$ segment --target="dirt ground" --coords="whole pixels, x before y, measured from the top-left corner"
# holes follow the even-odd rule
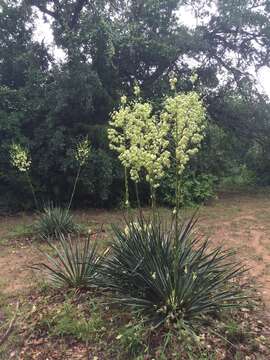
[[[238,193],[220,194],[219,198],[204,206],[199,211],[199,221],[198,225],[200,233],[209,238],[213,245],[222,245],[227,248],[234,248],[236,256],[250,269],[247,275],[255,285],[265,304],[263,311],[258,314],[259,318],[268,325],[270,318],[270,197],[270,192],[263,191],[246,194]],[[1,273],[0,278],[0,320],[5,317],[4,313],[1,309],[2,306],[9,306],[13,309],[18,299],[23,302],[28,301],[31,297],[34,290],[41,281],[42,277],[30,268],[42,259],[39,249],[45,245],[33,238],[30,226],[35,220],[34,216],[29,214],[20,214],[15,216],[0,217],[0,265]],[[83,224],[85,228],[98,229],[103,228],[102,235],[103,240],[110,237],[110,224],[121,221],[122,212],[98,210],[94,210],[75,212],[76,221]],[[46,359],[42,355],[36,359]],[[35,339],[36,342],[48,340]],[[164,210],[164,215],[168,213],[168,210]],[[12,346],[14,340],[10,339]],[[269,334],[268,329],[264,334]],[[27,359],[23,357],[19,359]]]
[[[218,199],[200,209],[200,219],[198,225],[202,233],[209,237],[213,244],[235,249],[237,255],[246,265],[249,269],[250,276],[254,278],[267,307],[270,308],[270,193],[260,192],[248,194],[234,193],[220,195]],[[40,259],[39,244],[31,240],[27,232],[27,226],[33,222],[33,216],[22,214],[11,217],[0,217],[0,267],[1,271],[0,284],[0,292],[7,294],[15,294],[28,289],[37,279],[34,273],[29,267]],[[75,213],[79,221],[92,228],[104,227],[120,219],[121,212],[110,212],[99,210],[89,210],[91,211]]]

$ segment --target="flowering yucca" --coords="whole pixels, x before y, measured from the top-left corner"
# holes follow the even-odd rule
[[[132,102],[128,102],[126,96],[122,96],[120,109],[113,112],[108,133],[110,144],[110,148],[118,152],[120,160],[125,169],[125,175],[129,170],[131,179],[137,183],[140,179],[142,173],[146,175],[146,180],[150,184],[152,200],[154,206],[155,189],[159,187],[160,180],[164,175],[165,169],[169,167],[171,163],[171,158],[176,164],[176,197],[179,197],[179,178],[186,166],[191,156],[198,152],[199,147],[203,137],[205,114],[205,110],[202,102],[199,96],[196,92],[183,93],[176,93],[172,96],[166,98],[164,102],[164,107],[159,116],[153,113],[153,106],[148,102],[144,102],[139,98],[140,92],[139,86],[135,84],[134,93],[136,100]],[[173,76],[170,80],[170,85],[172,90],[176,90],[177,78]],[[125,182],[127,187],[127,178]]]
[[[203,138],[203,132],[205,128],[205,109],[201,100],[197,93],[192,91],[193,92],[177,94],[173,97],[169,97],[165,100],[164,109],[161,115],[162,120],[170,124],[171,132],[174,144],[176,164],[178,164],[177,169],[179,176],[183,171],[191,156],[197,153],[199,149],[199,146]]]
[[[193,230],[197,220],[193,217],[186,223],[179,217],[180,203],[180,178],[189,160],[199,149],[205,126],[205,109],[199,95],[195,92],[183,93],[175,93],[177,78],[173,77],[169,81],[174,94],[166,98],[161,112],[154,115],[152,105],[139,99],[140,90],[137,84],[134,89],[136,100],[128,103],[126,96],[122,97],[120,109],[113,113],[108,133],[111,149],[118,151],[120,161],[125,168],[125,185],[128,190],[127,169],[134,181],[139,182],[141,174],[145,174],[151,190],[153,213],[149,220],[144,217],[141,211],[137,221],[128,220],[124,229],[113,227],[115,238],[111,245],[111,252],[102,269],[104,286],[112,291],[121,303],[131,307],[138,314],[145,315],[157,325],[165,324],[172,325],[181,324],[185,328],[203,320],[205,315],[229,306],[238,306],[242,291],[235,281],[242,273],[244,269],[230,261],[232,254],[219,248],[212,251],[207,241],[202,241]],[[160,220],[155,208],[155,188],[159,186],[159,182],[166,168],[175,163],[175,191],[176,207],[173,212],[172,222],[167,224]],[[196,82],[196,76],[192,76],[191,83]]]
[[[169,80],[169,82],[171,90],[175,90],[176,89],[177,79],[176,77],[171,77]]]
[[[158,181],[164,176],[164,168],[169,166],[169,160],[170,154],[167,148],[169,143],[166,138],[169,128],[167,123],[162,120],[158,120],[153,114],[153,109],[151,103],[144,103],[139,100],[126,105],[126,97],[120,99],[122,104],[119,110],[113,113],[108,132],[108,136],[110,141],[110,148],[118,152],[120,161],[124,167],[130,170],[131,179],[138,182],[140,178],[140,173],[143,169],[146,174],[146,180],[154,187],[159,187]],[[135,96],[139,96],[140,88],[136,85],[134,89]]]
[[[75,154],[75,158],[81,166],[83,166],[89,157],[91,148],[90,147],[90,142],[88,138],[85,138],[85,139],[79,142],[76,147]]]
[[[11,145],[10,151],[10,155],[11,163],[18,171],[23,172],[27,172],[30,168],[31,164],[31,160],[29,154],[26,149],[25,149],[19,144],[15,144],[15,143]]]
[[[31,165],[31,161],[29,152],[19,144],[13,143],[10,148],[10,157],[11,163],[18,171],[23,173],[25,174],[31,190],[36,208],[38,208],[38,202],[36,197],[35,190],[33,185],[29,174],[29,170]]]
[[[77,143],[74,156],[79,165],[74,183],[73,188],[67,209],[69,210],[71,207],[77,185],[81,171],[81,168],[84,166],[90,155],[91,148],[89,139],[86,137],[85,139]]]

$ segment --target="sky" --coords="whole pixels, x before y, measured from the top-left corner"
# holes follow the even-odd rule
[[[46,44],[50,46],[50,50],[53,55],[59,60],[64,59],[64,52],[58,48],[53,45],[53,37],[51,29],[49,23],[45,23],[40,12],[37,11],[36,30],[35,28],[34,38],[39,41],[43,40]],[[270,97],[270,68],[265,66],[256,73],[252,71],[256,79],[258,84],[258,88],[265,93]],[[191,28],[197,25],[196,19],[193,14],[191,9],[187,7],[185,11],[181,10],[181,17],[179,13],[179,21],[185,25]]]

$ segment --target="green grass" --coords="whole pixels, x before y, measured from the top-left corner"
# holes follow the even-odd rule
[[[88,318],[86,318],[84,313],[80,307],[72,303],[71,300],[67,300],[56,310],[49,314],[47,318],[43,319],[44,325],[46,325],[51,336],[71,336],[78,340],[85,342],[94,341],[98,339],[106,329],[105,324],[102,319],[97,307],[94,302],[89,303],[89,312],[90,314]]]
[[[14,304],[10,296],[7,295],[0,292],[0,313],[1,317],[0,326],[0,339],[4,335],[7,330],[14,315],[16,310],[16,304]],[[5,342],[0,347],[0,360],[4,360],[8,359],[7,354],[10,354],[11,349],[14,351],[20,348],[21,343],[21,339],[18,333],[18,328],[16,324],[16,319],[15,321],[13,330],[7,338]],[[18,315],[19,317],[19,310]]]
[[[20,223],[16,224],[12,224],[12,226],[9,225],[5,230],[3,235],[1,235],[0,242],[0,244],[7,245],[8,245],[11,240],[23,239],[21,240],[25,241],[26,238],[29,238],[33,236],[35,232],[33,226],[28,224],[23,224]]]

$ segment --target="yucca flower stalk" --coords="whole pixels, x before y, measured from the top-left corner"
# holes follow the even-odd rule
[[[204,136],[205,122],[206,112],[202,101],[199,94],[194,91],[187,93],[177,93],[176,88],[177,78],[173,77],[170,80],[170,86],[174,94],[165,99],[163,111],[161,113],[161,119],[169,124],[170,128],[171,146],[171,157],[176,165],[176,169],[175,178],[176,176],[175,193],[176,205],[174,211],[176,222],[176,228],[178,220],[180,205],[180,182],[182,174],[192,156],[196,154],[199,150],[200,144]]]
[[[32,162],[30,156],[29,151],[25,148],[19,144],[13,143],[10,148],[10,157],[11,163],[13,166],[15,168],[20,172],[26,175],[26,178],[30,187],[33,197],[33,198],[36,208],[38,208],[38,202],[36,196],[34,187],[32,183],[31,178],[29,173]]]
[[[171,88],[174,92],[173,96],[167,97],[164,102],[164,107],[160,115],[154,113],[152,105],[148,102],[144,102],[140,97],[140,89],[138,85],[135,85],[134,90],[135,100],[128,102],[126,96],[121,97],[121,105],[118,111],[113,112],[108,133],[111,149],[117,151],[120,160],[125,169],[126,205],[129,206],[128,191],[128,173],[135,184],[137,194],[137,184],[143,171],[146,175],[146,180],[150,186],[152,209],[156,208],[155,193],[157,188],[166,168],[170,167],[173,161],[176,165],[176,175],[175,194],[176,202],[175,215],[178,219],[180,204],[180,178],[187,164],[192,156],[198,152],[200,144],[203,138],[203,131],[205,127],[205,109],[199,95],[194,91],[187,93],[176,93],[177,78],[173,77],[169,80]],[[168,148],[172,145],[171,149]]]
[[[90,140],[86,137],[85,139],[77,143],[74,156],[78,166],[76,177],[74,183],[73,188],[70,199],[67,209],[70,210],[74,196],[79,178],[81,171],[82,167],[84,166],[90,155],[91,149]]]
[[[164,176],[164,169],[170,165],[169,157],[171,156],[167,148],[169,144],[167,138],[167,134],[169,129],[168,124],[154,114],[152,105],[148,102],[144,102],[140,97],[140,89],[137,84],[134,89],[135,100],[128,102],[124,95],[121,99],[121,104],[120,109],[112,113],[108,135],[110,142],[110,148],[118,152],[119,159],[125,170],[126,205],[129,205],[127,185],[128,183],[127,178],[128,174],[135,183],[136,191],[138,195],[138,183],[141,179],[143,172],[146,176],[144,177],[149,184],[151,192],[151,200],[153,209],[155,209],[155,194],[156,190],[159,186],[160,179]]]

